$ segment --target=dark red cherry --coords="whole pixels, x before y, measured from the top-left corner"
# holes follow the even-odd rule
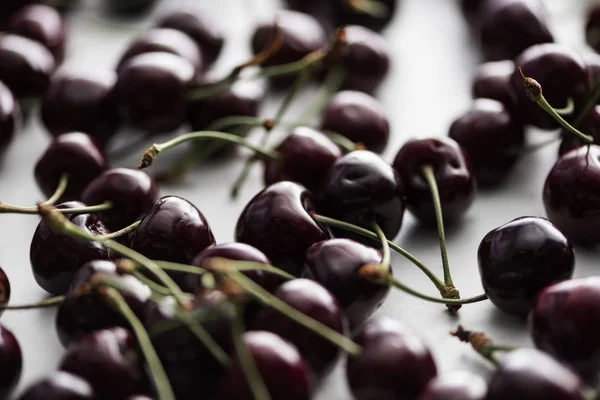
[[[453,122],[449,131],[449,137],[457,142],[466,152],[470,158],[477,182],[480,186],[489,187],[496,186],[501,183],[519,158],[524,146],[525,140],[523,125],[510,109],[506,108],[502,103],[489,99],[476,99],[469,110]]]
[[[55,8],[41,4],[35,4],[22,8],[8,20],[5,29],[8,32],[20,35],[37,41],[43,45],[53,54],[57,65],[63,62],[65,55],[67,36],[67,29],[62,17]]]
[[[249,244],[260,250],[272,261],[274,265],[296,276],[300,276],[303,268],[305,251],[311,245],[328,237],[327,233],[319,224],[314,221],[309,213],[312,209],[312,201],[310,192],[300,185],[292,182],[285,181],[273,184],[260,192],[246,205],[237,222],[235,234],[236,241]]]
[[[322,376],[332,368],[340,353],[340,349],[329,341],[293,321],[287,316],[271,308],[264,308],[258,315],[252,329],[273,332],[294,345],[315,373]],[[296,279],[282,284],[274,295],[295,309],[341,334],[345,334],[349,328],[347,320],[334,296],[325,288],[312,280],[304,279]]]
[[[263,380],[272,400],[308,400],[312,398],[314,387],[314,379],[310,370],[297,348],[274,333],[262,331],[252,331],[244,334],[243,339],[253,358],[258,372]],[[231,365],[220,382],[217,392],[216,400],[250,400],[254,398],[238,359],[234,358]]]
[[[593,136],[595,145],[596,144],[600,143],[600,106],[596,105],[588,113],[577,127],[581,131],[589,135]],[[587,144],[578,136],[561,129],[562,139],[559,149],[559,156],[560,156],[574,149],[578,148]]]
[[[341,91],[334,96],[324,110],[320,128],[325,131],[332,131],[342,135],[354,142],[364,145],[368,150],[379,153],[383,152],[387,145],[389,138],[390,131],[389,122],[384,109],[381,103],[373,97],[364,93],[355,91]]]
[[[82,195],[83,201],[90,205],[99,204],[108,201],[112,202],[113,206],[110,210],[100,213],[102,221],[110,228],[115,231],[123,228],[142,218],[152,207],[159,197],[159,189],[154,179],[142,171],[123,168],[115,168],[104,172],[93,180],[85,189]]]
[[[487,391],[487,382],[481,377],[473,373],[464,371],[454,371],[433,378],[421,393],[417,400],[485,400]]]
[[[543,43],[550,43],[554,41],[553,37],[546,24],[544,10],[540,2],[525,0],[496,0],[483,2],[478,13],[478,24],[480,44],[485,58],[490,61],[494,61],[515,58],[526,49],[532,46]],[[523,66],[517,61],[517,65]]]
[[[560,231],[573,242],[590,245],[600,243],[600,146],[590,145],[573,150],[563,155],[556,163],[550,172],[546,180],[543,193],[544,203],[548,219],[554,223]]]
[[[513,61],[508,60],[503,61],[489,62],[482,64],[477,68],[472,84],[472,96],[474,99],[481,98],[486,98],[496,100],[504,104],[505,107],[513,113],[514,117],[520,115],[518,105],[517,96],[516,92],[511,83],[511,78],[515,70],[515,65]]]
[[[359,277],[359,269],[365,265],[382,263],[382,254],[377,250],[354,241],[347,239],[330,239],[312,245],[305,254],[306,263],[305,276],[323,285],[336,298],[347,317],[351,328],[356,328],[374,313],[381,305],[390,291],[389,285],[380,285]]]
[[[77,376],[61,371],[54,371],[51,375],[38,381],[32,385],[22,394],[18,398],[18,400],[98,400],[95,396],[92,388],[88,382]]]
[[[98,331],[85,336],[70,345],[60,363],[59,369],[81,377],[91,384],[98,400],[106,400],[123,399],[129,395],[143,391],[146,383],[143,365],[137,353],[137,345],[135,337],[127,330],[120,327]]]
[[[8,86],[17,98],[32,97],[39,97],[43,95],[48,87],[50,82],[50,77],[56,67],[53,55],[41,44],[31,39],[15,34],[4,34],[0,36],[0,80]]]
[[[39,188],[48,198],[54,193],[63,174],[67,174],[68,180],[63,199],[79,199],[86,186],[95,178],[103,172],[108,169],[108,163],[103,152],[94,139],[83,133],[75,132],[59,135],[52,141],[44,153],[37,161],[34,172],[35,178]]]
[[[5,84],[0,81],[0,150],[5,150],[12,140],[21,123],[21,113],[19,105],[10,89]]]
[[[486,400],[504,400],[508,399],[515,400],[583,400],[581,392],[582,388],[580,379],[574,374],[549,356],[539,351],[532,349],[519,349],[509,353],[504,357],[489,383],[488,394]]]
[[[0,267],[0,304],[8,304],[10,300],[11,296],[11,287],[9,279],[3,268]],[[0,315],[2,315],[4,311],[0,311]]]
[[[354,337],[354,341],[362,347],[360,355],[356,357],[349,357],[347,363],[347,378],[355,400],[382,400],[415,399],[423,390],[431,379],[435,377],[437,373],[436,365],[430,351],[422,341],[399,322],[386,318],[379,318],[368,320]]]
[[[337,26],[356,25],[364,26],[375,31],[380,31],[386,27],[391,22],[395,15],[399,0],[380,0],[376,1],[387,8],[387,13],[382,16],[374,16],[356,9],[351,4],[348,0],[330,0],[332,4],[334,17]]]
[[[275,149],[279,155],[278,161],[269,160],[265,161],[264,178],[265,186],[281,181],[293,181],[301,184],[311,191],[316,194],[322,190],[325,178],[332,165],[342,156],[342,152],[336,144],[324,134],[314,129],[306,127],[296,127]]]
[[[591,47],[597,52],[600,50],[600,4],[594,1],[588,9],[587,13],[587,17],[585,29],[586,39],[587,44]]]
[[[525,75],[538,81],[542,87],[544,96],[552,106],[558,108],[565,107],[570,99],[574,102],[575,109],[581,109],[585,102],[589,85],[586,67],[584,62],[576,52],[566,46],[558,44],[540,44],[529,48],[515,59],[515,64],[521,67]],[[512,84],[517,94],[521,111],[525,121],[539,128],[549,130],[556,129],[560,126],[552,117],[527,97],[524,88],[523,79],[519,71],[515,70],[511,79]]]
[[[483,239],[478,249],[478,264],[483,287],[488,297],[498,308],[507,313],[521,317],[527,316],[535,298],[542,290],[553,283],[571,278],[574,272],[575,260],[573,248],[565,236],[549,221],[543,218],[531,217],[521,217],[507,223],[489,232]]]
[[[475,197],[476,191],[476,185],[474,173],[469,157],[456,141],[448,138],[411,139],[404,144],[397,154],[393,164],[394,169],[399,173],[405,186],[407,207],[420,221],[434,226],[436,221],[432,197],[429,186],[423,174],[423,167],[429,165],[433,167],[439,193],[444,220],[450,222],[458,220],[470,207]]]
[[[116,101],[113,95],[113,88],[116,81],[116,76],[112,71],[105,74],[98,74],[91,76],[64,74],[54,76],[47,91],[42,99],[41,108],[41,118],[47,130],[54,136],[69,132],[84,132],[96,139],[103,145],[117,132],[121,122]]]
[[[571,367],[583,377],[592,382],[596,380],[600,371],[600,339],[597,334],[597,330],[600,325],[600,313],[597,306],[600,299],[600,277],[586,277],[554,284],[542,291],[536,299],[530,315],[530,327],[533,339],[538,348]]]
[[[124,64],[120,70],[115,88],[115,96],[127,121],[134,126],[152,134],[170,132],[177,128],[184,122],[186,113],[186,92],[195,74],[194,64],[182,57],[170,53],[160,52],[153,52],[134,56]]]
[[[4,399],[9,397],[19,381],[21,376],[22,368],[22,355],[20,346],[18,341],[12,332],[4,326],[0,325],[0,398]]]
[[[54,295],[63,295],[67,293],[75,274],[87,261],[109,259],[112,253],[102,243],[85,241],[60,233],[56,233],[47,226],[42,220],[38,225],[32,239],[30,247],[30,258],[31,266],[35,280],[41,288]],[[67,217],[72,223],[89,234],[104,235],[110,232],[95,214],[72,214]],[[82,202],[68,202],[57,205],[57,209],[68,209],[86,207]]]

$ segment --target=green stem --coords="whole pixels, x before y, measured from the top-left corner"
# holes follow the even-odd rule
[[[574,134],[580,138],[587,143],[593,143],[594,139],[591,135],[588,135],[580,131],[563,119],[561,115],[555,111],[555,110],[547,101],[542,94],[536,101],[536,102],[542,109],[548,113],[568,131]]]
[[[141,282],[147,286],[154,292],[160,295],[166,296],[170,296],[171,294],[169,289],[159,284],[145,276],[141,271],[132,271],[132,275]]]
[[[469,343],[476,352],[493,364],[497,366],[499,363],[495,355],[497,351],[509,352],[517,349],[511,346],[503,346],[495,345],[492,340],[483,333],[465,330],[460,324],[455,332],[450,332],[451,336],[458,338],[461,342]]]
[[[227,354],[215,341],[212,337],[199,323],[191,318],[185,313],[178,314],[178,319],[185,325],[186,325],[199,341],[203,343],[204,345],[215,358],[223,367],[227,367],[230,362],[229,356]]]
[[[484,294],[469,298],[463,299],[447,299],[429,296],[414,290],[409,287],[396,279],[392,276],[386,276],[381,283],[385,283],[390,285],[411,295],[427,301],[441,304],[452,305],[461,305],[474,303],[483,301],[487,300],[487,295]]]
[[[53,205],[57,202],[58,202],[65,192],[66,189],[68,184],[68,174],[64,173],[63,173],[60,178],[56,189],[54,193],[48,200],[41,204],[48,205]]]
[[[554,108],[554,111],[561,115],[571,115],[574,111],[574,102],[572,98],[568,98],[567,103],[567,105],[563,108]]]
[[[391,258],[390,249],[387,238],[386,238],[385,234],[377,223],[373,221],[373,230],[377,235],[380,242],[382,246],[382,252],[383,256],[381,264],[387,274],[391,267]]]
[[[108,210],[112,208],[112,202],[106,202],[99,205],[78,208],[68,209],[55,209],[58,213],[67,215],[74,214],[79,214],[90,213]],[[7,213],[37,215],[39,214],[39,209],[36,207],[23,207],[13,206],[5,204],[0,204],[0,214]],[[43,202],[41,205],[45,205]]]
[[[390,11],[389,7],[385,4],[379,1],[371,0],[346,0],[348,4],[351,8],[357,12],[369,15],[375,18],[383,19],[389,16]]]
[[[600,98],[600,78],[598,78],[595,83],[593,88],[589,95],[587,100],[584,106],[575,119],[573,125],[577,128],[583,120],[597,103]]]
[[[28,310],[35,309],[48,308],[56,306],[61,304],[64,300],[65,296],[57,296],[42,301],[37,303],[29,304],[18,305],[0,304],[0,310]]]
[[[204,265],[210,270],[221,272],[225,272],[232,270],[240,272],[247,271],[264,271],[278,276],[287,280],[292,280],[298,278],[274,266],[255,262],[236,260],[232,260],[219,257],[214,257],[206,260]]]
[[[342,67],[337,66],[329,71],[322,86],[321,87],[315,99],[302,113],[299,119],[301,121],[313,119],[320,114],[330,101],[333,96],[337,93],[342,86],[346,73]]]
[[[136,230],[139,226],[141,222],[142,221],[137,221],[132,224],[122,229],[115,232],[113,232],[109,234],[98,236],[98,241],[104,241],[114,239],[125,235]]]
[[[203,268],[190,265],[170,262],[164,261],[155,261],[158,266],[162,269],[168,271],[186,273],[200,275],[206,274],[208,271]]]
[[[338,133],[330,131],[325,131],[325,134],[339,147],[346,152],[350,152],[354,151],[358,149],[357,144],[344,136]]]

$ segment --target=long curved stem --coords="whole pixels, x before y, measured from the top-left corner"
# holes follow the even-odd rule
[[[596,80],[596,81],[592,90],[589,95],[587,100],[584,106],[576,117],[573,124],[576,128],[580,125],[583,120],[597,103],[600,98],[600,78]]]
[[[141,222],[142,221],[137,221],[122,229],[115,232],[113,232],[109,234],[98,236],[99,241],[102,241],[114,239],[123,236],[136,230],[139,226]]]
[[[66,189],[68,184],[68,174],[64,173],[63,173],[60,178],[56,189],[52,196],[42,204],[47,205],[53,205],[57,202],[58,202],[65,192]]]
[[[4,304],[0,304],[0,310],[30,310],[35,309],[48,308],[56,306],[61,304],[64,300],[65,296],[56,296],[36,303],[28,304],[16,305]]]
[[[411,295],[427,301],[441,304],[450,305],[461,305],[474,303],[483,301],[487,300],[488,296],[484,294],[464,299],[447,299],[429,296],[414,290],[396,279],[392,276],[387,276],[382,283],[386,283]]]
[[[227,354],[222,348],[202,326],[198,322],[194,320],[186,313],[178,313],[177,319],[187,326],[190,331],[200,340],[213,356],[223,367],[227,367],[230,362],[229,356]]]
[[[377,223],[373,221],[373,229],[377,235],[380,242],[382,246],[382,253],[383,255],[381,264],[387,273],[391,267],[391,257],[389,244],[385,234]]]
[[[68,209],[55,209],[57,213],[68,215],[73,214],[77,214],[90,213],[108,210],[112,208],[112,203],[108,201],[98,205],[78,208]],[[23,214],[34,215],[38,215],[39,211],[38,207],[21,207],[8,205],[0,203],[0,214],[5,213]],[[43,202],[41,205],[45,205]]]

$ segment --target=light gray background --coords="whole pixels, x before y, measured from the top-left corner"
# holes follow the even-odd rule
[[[450,122],[468,108],[470,103],[470,81],[475,67],[480,61],[476,46],[454,0],[403,0],[396,19],[386,31],[393,59],[393,70],[379,94],[391,120],[392,136],[385,158],[390,162],[402,143],[414,136],[446,135]],[[554,163],[557,146],[553,146],[523,158],[506,184],[500,189],[480,194],[460,225],[448,232],[449,256],[456,284],[465,298],[482,292],[476,265],[476,251],[482,237],[490,230],[516,217],[528,215],[544,216],[541,192],[546,174]],[[492,369],[465,345],[447,334],[460,323],[471,329],[484,330],[500,343],[531,346],[525,323],[504,315],[488,303],[464,306],[458,318],[449,317],[443,306],[427,303],[393,291],[379,313],[395,318],[414,328],[433,349],[440,371],[463,368],[488,374]],[[246,202],[262,187],[261,169],[256,167],[238,202],[228,198],[228,185],[240,171],[242,156],[233,161],[204,167],[174,187],[163,187],[162,193],[183,196],[198,206],[207,217],[219,242],[232,240],[236,219]],[[68,57],[63,70],[95,74],[110,70],[129,41],[148,22],[123,24],[100,19],[93,10],[83,10],[70,17],[71,32]],[[35,116],[17,136],[0,167],[0,201],[13,204],[32,205],[43,199],[33,180],[33,166],[50,139]],[[54,311],[6,312],[1,322],[14,331],[22,346],[24,357],[24,371],[19,390],[55,368],[63,352],[54,331]],[[34,302],[45,297],[31,276],[28,256],[30,241],[38,220],[33,216],[1,215],[0,236],[0,264],[8,273],[12,286],[12,303]],[[247,56],[250,31],[257,20],[271,17],[280,5],[274,0],[199,0],[200,4],[208,10],[227,32],[227,46],[218,68],[225,71]],[[545,0],[549,15],[551,29],[558,41],[586,52],[583,37],[583,23],[586,0]],[[408,214],[401,232],[395,241],[419,257],[441,276],[440,260],[436,232],[421,229]],[[399,257],[393,256],[395,276],[421,290],[436,295],[434,288],[415,267]],[[349,398],[341,366],[321,387],[317,399],[344,400]],[[597,274],[596,251],[577,248],[576,276]],[[271,98],[264,107],[263,115],[272,117],[278,100]],[[299,98],[297,111],[307,105],[315,93],[309,91]],[[134,167],[142,149],[130,160],[118,165]],[[551,134],[533,134],[534,141]]]

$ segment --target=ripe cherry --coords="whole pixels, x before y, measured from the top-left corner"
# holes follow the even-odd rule
[[[0,150],[5,150],[12,140],[21,123],[21,113],[19,105],[11,91],[4,83],[0,82]]]
[[[5,327],[0,325],[0,398],[8,398],[16,386],[20,379],[22,370],[22,355],[20,346],[18,341],[12,332]]]
[[[18,400],[97,400],[92,388],[88,382],[79,377],[63,371],[55,371],[49,376],[38,381],[28,388],[22,395],[18,397]]]
[[[481,98],[486,98],[496,100],[500,102],[513,114],[513,118],[520,117],[518,103],[517,94],[511,83],[511,78],[515,70],[515,65],[513,61],[509,60],[503,60],[505,61],[488,62],[480,65],[477,69],[474,76],[472,84],[472,96],[474,99]]]
[[[418,398],[418,400],[486,400],[487,384],[483,378],[470,372],[462,371],[454,371],[433,378],[428,384]]]

